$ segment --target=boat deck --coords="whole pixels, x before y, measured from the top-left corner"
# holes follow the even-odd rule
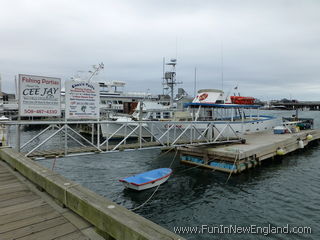
[[[95,232],[90,224],[69,210],[61,207],[57,204],[48,196],[36,189],[31,183],[8,167],[4,162],[0,161],[0,240],[16,239],[27,240],[42,239],[40,240],[54,239],[61,240],[65,239],[90,240],[88,239],[102,240],[103,238]]]

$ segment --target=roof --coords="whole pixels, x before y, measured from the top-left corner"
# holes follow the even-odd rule
[[[202,90],[198,90],[198,93],[208,92],[212,92],[223,93],[223,91],[218,89],[200,89]]]
[[[191,103],[193,102],[184,104],[184,107],[193,106],[203,106],[208,107],[225,108],[259,108],[262,106],[258,105],[253,105],[237,104],[220,104],[204,103]]]

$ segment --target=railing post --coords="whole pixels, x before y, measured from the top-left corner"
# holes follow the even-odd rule
[[[65,132],[64,147],[64,154],[66,157],[67,153],[67,136],[68,138],[67,133],[67,125],[65,122],[64,128]]]
[[[106,126],[106,139],[107,137],[106,142],[106,151],[109,151],[109,138],[108,134],[109,136],[108,131],[109,123],[107,123]]]
[[[98,118],[97,127],[97,148],[100,149],[100,125],[99,120]]]
[[[126,121],[125,123],[124,134],[124,139],[127,135],[127,125],[128,125]],[[124,144],[126,144],[126,140],[125,139]]]
[[[91,134],[91,141],[93,145],[94,143],[94,123],[91,124],[92,129]]]
[[[190,131],[190,142],[192,145],[193,141],[193,132],[194,124],[192,121]]]
[[[167,146],[169,146],[170,142],[170,127],[169,130],[167,133]],[[175,130],[176,126],[173,122],[173,124]]]
[[[153,142],[153,138],[154,138],[153,134],[155,134],[153,132],[154,128],[154,124],[155,123],[151,122],[151,135],[150,142]]]
[[[21,127],[19,123],[18,125],[17,123],[16,130],[16,139],[17,137],[16,143],[17,141],[16,149],[19,153],[20,152],[21,142]],[[20,121],[18,122],[20,123]]]
[[[142,124],[140,120],[139,123],[139,147],[142,148]]]
[[[230,138],[228,132],[227,133],[227,140],[228,142]],[[228,131],[230,131],[231,127],[229,123],[228,125],[228,129],[227,127]]]

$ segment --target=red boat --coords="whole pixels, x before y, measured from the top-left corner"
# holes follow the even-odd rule
[[[251,97],[234,96],[233,96],[230,96],[231,102],[234,104],[238,104],[253,105],[255,100],[255,98]]]

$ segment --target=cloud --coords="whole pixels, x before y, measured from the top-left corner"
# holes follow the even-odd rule
[[[96,79],[127,81],[129,91],[140,91],[150,89],[154,93],[161,93],[162,58],[178,57],[177,76],[189,93],[193,94],[194,67],[198,69],[198,86],[202,88],[221,88],[221,74],[223,69],[225,91],[238,84],[243,93],[252,96],[265,94],[273,98],[280,98],[291,93],[302,99],[317,99],[317,91],[320,87],[314,82],[319,81],[320,69],[318,65],[320,58],[320,30],[318,26],[320,1],[279,0],[257,1],[252,0],[210,1],[183,1],[179,0],[161,1],[138,0],[134,1],[73,0],[69,1],[55,0],[4,0],[1,7],[0,24],[0,64],[4,90],[13,91],[13,83],[14,75],[22,73],[60,77],[65,80],[69,78],[79,70],[87,71],[91,65],[104,61],[105,69]],[[221,58],[223,54],[223,68]]]

